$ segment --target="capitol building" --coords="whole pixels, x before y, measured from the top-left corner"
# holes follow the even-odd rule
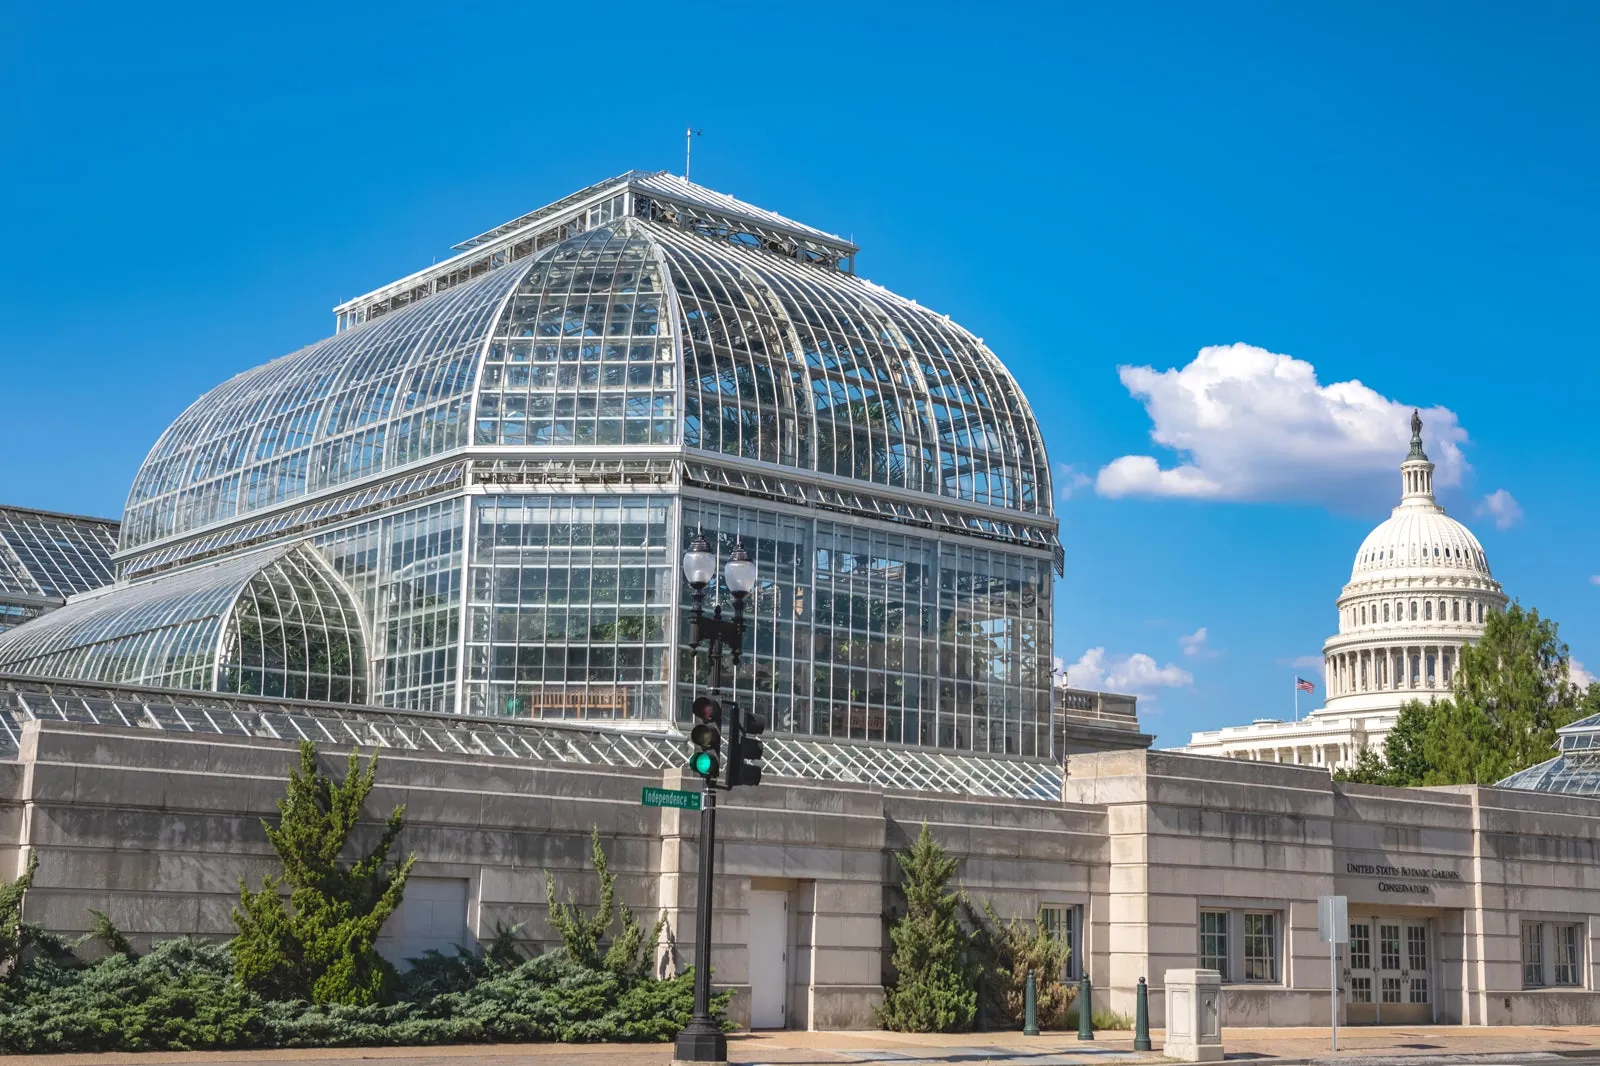
[[[1350,579],[1338,598],[1339,629],[1323,644],[1326,705],[1296,722],[1262,718],[1248,725],[1196,732],[1184,751],[1232,758],[1338,768],[1354,764],[1363,748],[1381,748],[1405,702],[1448,696],[1462,647],[1481,637],[1487,615],[1508,603],[1476,536],[1435,502],[1432,464],[1423,449],[1421,416],[1413,412],[1411,450],[1401,465],[1401,499],[1390,515],[1365,538],[1356,555]]]

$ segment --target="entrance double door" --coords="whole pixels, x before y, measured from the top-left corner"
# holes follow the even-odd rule
[[[1433,943],[1430,921],[1384,916],[1357,916],[1351,913],[1346,976],[1348,1024],[1424,1024],[1434,1021]]]

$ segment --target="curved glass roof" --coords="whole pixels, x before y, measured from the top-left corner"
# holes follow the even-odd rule
[[[198,399],[161,437],[135,480],[121,532],[124,551],[464,449],[679,447],[1045,517],[1051,514],[1050,473],[1038,427],[1015,380],[982,342],[944,317],[845,272],[700,219],[678,220],[654,201],[640,200],[635,210],[650,217],[619,217],[239,376]]]
[[[102,592],[82,597],[28,624],[0,634],[0,670],[99,681],[355,701],[366,698],[365,640],[355,602],[328,565],[304,544],[256,552],[130,584],[112,585]]]
[[[142,466],[131,489],[122,528],[124,550],[294,499],[459,448],[467,443],[471,397],[485,340],[521,270],[500,270],[241,374],[201,397],[166,430]]]

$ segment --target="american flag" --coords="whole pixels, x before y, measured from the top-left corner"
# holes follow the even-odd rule
[[[1314,684],[1310,681],[1297,677],[1295,678],[1297,691],[1314,692],[1315,688]]]

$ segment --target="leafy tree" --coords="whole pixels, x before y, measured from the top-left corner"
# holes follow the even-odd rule
[[[958,864],[934,841],[925,823],[918,838],[898,856],[906,911],[891,927],[893,979],[885,984],[885,1001],[879,1011],[880,1021],[887,1029],[914,1032],[947,1032],[971,1029],[977,1011],[977,993],[966,937],[956,916],[962,896],[946,890]]]
[[[600,904],[592,916],[586,916],[570,892],[565,903],[558,901],[554,877],[546,871],[546,892],[549,922],[561,938],[567,955],[583,967],[610,972],[628,980],[638,980],[648,975],[651,970],[655,948],[665,927],[665,915],[658,918],[648,938],[630,908],[616,899],[616,875],[611,872],[596,827],[591,834],[591,858],[601,884]],[[603,947],[603,940],[616,920],[619,908],[622,920],[619,934]]]
[[[1506,611],[1489,614],[1480,642],[1463,647],[1450,698],[1425,703],[1408,702],[1386,741],[1383,758],[1364,752],[1353,770],[1340,775],[1343,779],[1395,785],[1489,784],[1552,757],[1557,729],[1589,714],[1600,713],[1600,683],[1581,688],[1571,682],[1569,648],[1559,639],[1557,623],[1515,602]]]
[[[381,926],[399,905],[414,856],[386,868],[387,857],[403,826],[404,805],[391,811],[377,844],[357,861],[340,861],[375,783],[376,754],[362,773],[356,751],[351,752],[343,782],[331,781],[317,766],[313,744],[301,742],[299,766],[291,772],[286,795],[278,804],[281,817],[277,827],[263,821],[267,836],[283,862],[283,874],[266,878],[262,890],[251,893],[241,879],[239,906],[233,912],[239,933],[233,944],[235,972],[241,983],[269,998],[343,1004],[377,1003],[390,987],[395,971],[375,950]],[[289,887],[288,908],[279,889]]]
[[[1064,936],[1049,932],[1041,911],[1031,923],[1014,918],[1002,922],[990,901],[986,901],[981,915],[965,906],[973,931],[972,946],[980,964],[982,1011],[985,1025],[1021,1025],[1024,1019],[1026,982],[1029,971],[1037,976],[1037,1020],[1042,1028],[1062,1028],[1075,992],[1062,980],[1071,950]]]
[[[1433,711],[1432,706],[1413,699],[1402,706],[1395,725],[1387,737],[1381,754],[1373,748],[1362,748],[1354,768],[1338,771],[1335,779],[1382,785],[1402,785],[1421,784],[1427,775],[1429,765],[1425,749]]]

